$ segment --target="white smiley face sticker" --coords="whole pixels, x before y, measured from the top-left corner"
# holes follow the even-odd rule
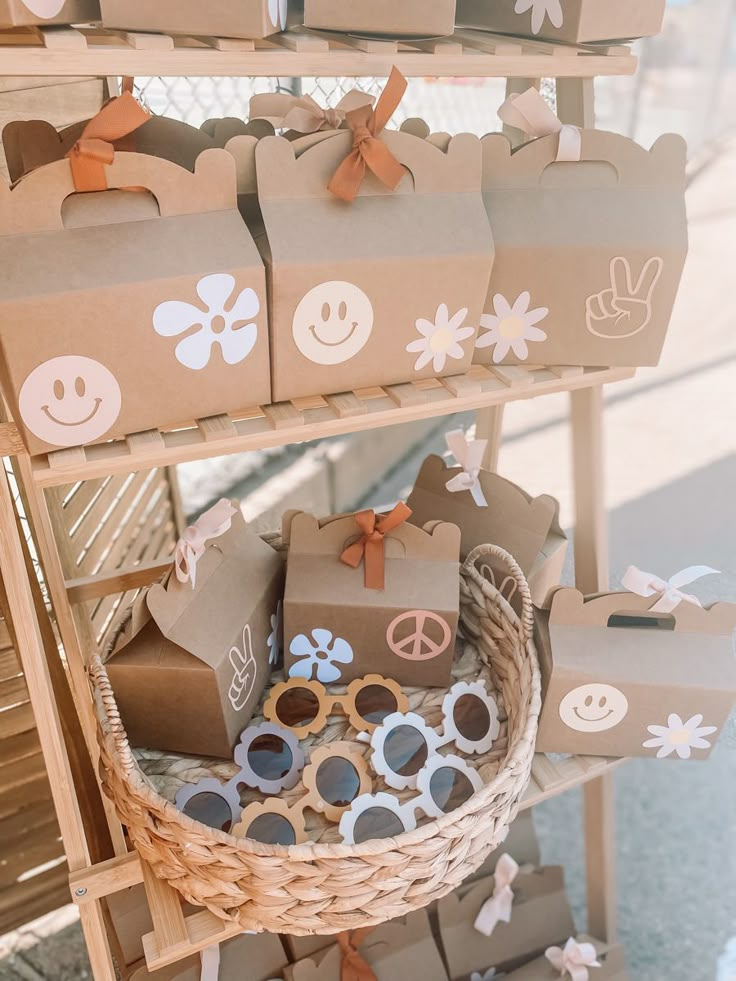
[[[360,288],[348,282],[332,281],[315,286],[301,300],[294,314],[292,329],[294,340],[301,353],[312,362],[323,365],[334,365],[344,363],[359,353],[368,341],[373,329],[374,315],[371,301]]]
[[[62,447],[75,446],[98,439],[112,427],[120,414],[122,398],[119,384],[108,368],[91,358],[80,356],[61,356],[45,362],[33,370],[22,385],[19,396],[20,415],[27,428],[39,438],[52,445]]]
[[[65,0],[22,0],[23,5],[32,13],[41,18],[51,18],[56,16],[60,13],[64,6]]]
[[[571,690],[562,700],[559,709],[560,718],[568,727],[581,732],[600,732],[613,728],[624,719],[628,711],[628,700],[619,689],[606,684],[590,683]]]

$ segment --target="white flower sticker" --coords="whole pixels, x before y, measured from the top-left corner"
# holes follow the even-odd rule
[[[272,24],[277,28],[283,31],[286,26],[288,6],[288,0],[268,0],[268,13]]]
[[[485,314],[481,317],[481,327],[488,332],[479,337],[476,343],[476,348],[494,347],[492,360],[497,364],[503,360],[511,349],[519,360],[526,361],[529,355],[528,342],[539,342],[547,339],[547,333],[534,325],[546,317],[550,311],[544,306],[529,311],[530,293],[526,291],[520,294],[512,305],[500,294],[495,295],[493,301],[495,315]]]
[[[317,628],[312,630],[311,639],[303,634],[297,635],[291,642],[290,653],[295,657],[304,659],[292,665],[289,671],[289,677],[298,677],[312,679],[314,674],[317,680],[323,683],[331,683],[340,679],[342,671],[337,665],[351,663],[354,658],[352,647],[346,640],[335,636],[326,629]]]
[[[479,972],[471,972],[470,981],[500,981],[505,975],[497,975],[495,968],[490,968],[483,973]]]
[[[158,305],[153,316],[153,325],[157,334],[164,337],[176,336],[197,327],[197,331],[192,331],[176,345],[175,356],[182,365],[193,370],[202,370],[209,364],[214,346],[219,345],[224,361],[229,365],[239,364],[251,353],[257,340],[258,328],[252,321],[260,312],[260,302],[253,289],[247,288],[238,294],[233,303],[227,307],[237,287],[234,277],[228,274],[212,274],[201,279],[197,284],[196,291],[207,310],[183,301],[169,300]]]
[[[416,329],[422,335],[421,339],[413,341],[405,347],[407,352],[420,354],[414,366],[415,371],[420,371],[432,361],[434,372],[443,371],[448,357],[459,360],[465,356],[465,352],[459,343],[472,336],[475,332],[474,328],[462,326],[468,314],[468,308],[462,308],[450,319],[448,307],[444,302],[438,307],[434,322],[421,318],[416,321]]]
[[[41,18],[46,19],[50,19],[60,14],[64,6],[65,0],[22,0],[23,5],[32,13]]]
[[[280,647],[280,634],[282,621],[283,607],[283,602],[279,599],[276,611],[270,618],[271,632],[267,639],[267,644],[269,648],[269,664],[276,665],[279,659]]]
[[[523,14],[531,9],[532,13],[531,20],[531,27],[534,34],[539,34],[542,29],[545,17],[548,17],[552,25],[556,28],[561,28],[563,24],[563,14],[561,0],[516,0],[515,13]]]
[[[665,758],[675,752],[680,759],[690,759],[692,749],[710,749],[712,744],[703,737],[717,732],[717,727],[711,726],[701,727],[704,715],[698,714],[683,722],[679,715],[673,713],[668,716],[667,726],[649,725],[648,730],[655,738],[643,742],[643,748],[659,748],[656,758]]]

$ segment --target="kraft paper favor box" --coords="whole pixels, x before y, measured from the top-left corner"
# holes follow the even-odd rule
[[[234,163],[227,151],[212,149],[200,155],[194,174],[152,156],[118,152],[112,165],[105,168],[109,188],[145,187],[152,194],[112,191],[75,195],[68,159],[35,170],[11,189],[0,185],[0,363],[4,393],[31,453],[103,440],[270,402],[269,353],[264,269],[256,247],[237,210]]]
[[[626,591],[586,597],[575,589],[565,588],[554,593],[549,613],[537,613],[537,644],[543,681],[543,704],[537,740],[538,751],[621,757],[631,756],[706,759],[718,737],[736,699],[736,656],[734,652],[736,604],[718,603],[708,610],[682,601],[671,614],[650,612],[658,597],[642,597]]]
[[[590,967],[589,972],[590,981],[629,981],[623,946],[603,943],[585,935],[576,937],[578,943],[592,943],[596,951],[596,958],[599,962],[600,967]],[[504,981],[561,981],[560,974],[544,955],[527,964],[506,974]],[[564,948],[566,940],[560,940],[554,945]]]
[[[208,973],[203,969],[209,955],[209,951],[189,957],[154,971],[149,972],[145,965],[141,965],[131,976],[129,981],[201,981],[210,977],[214,981],[246,981],[274,981],[283,977],[283,973],[287,968],[287,958],[278,936],[264,933],[258,935],[242,934],[220,944],[219,951],[219,971]]]
[[[283,592],[283,559],[247,528],[238,511],[228,532],[210,541],[196,568],[196,586],[180,582],[171,571],[163,581],[142,592],[134,602],[131,616],[115,646],[106,667],[126,731],[134,746],[183,753],[228,757],[252,715],[269,677],[274,629]]]
[[[448,981],[447,974],[431,932],[427,912],[419,910],[403,918],[384,923],[370,932],[358,946],[358,951],[376,976],[377,981],[393,981],[417,979],[424,981]],[[340,946],[334,944],[286,968],[284,974],[286,981],[340,981],[343,956]]]
[[[288,0],[208,0],[207,4],[198,0],[100,0],[103,26],[110,29],[212,37],[226,37],[260,39],[284,30],[286,26]]]
[[[601,131],[583,130],[581,161],[556,163],[559,135],[537,139],[514,150],[506,137],[497,133],[483,138],[483,195],[496,243],[496,257],[476,349],[476,363],[606,366],[650,366],[658,364],[687,253],[687,226],[684,197],[686,148],[681,136],[663,135],[648,152],[624,136]]]
[[[311,677],[324,682],[346,682],[374,672],[411,686],[443,687],[449,685],[459,613],[459,530],[453,525],[437,521],[426,530],[404,523],[385,536],[385,589],[366,588],[364,562],[354,569],[339,560],[344,549],[361,537],[353,514],[320,521],[303,511],[285,515],[284,536],[289,542],[284,612],[284,644],[285,670],[290,676]]]
[[[461,467],[449,467],[441,457],[432,454],[424,462],[407,502],[412,511],[411,522],[421,527],[431,520],[449,521],[457,525],[461,532],[461,562],[478,544],[497,544],[514,556],[529,582],[534,602],[543,607],[551,589],[558,585],[567,549],[567,539],[559,524],[559,503],[548,494],[533,498],[515,484],[493,472],[480,470],[478,480],[488,507],[478,506],[470,490],[450,491],[446,484],[463,471]],[[499,589],[509,571],[500,568],[494,578]]]
[[[10,28],[28,26],[47,26],[84,23],[99,20],[100,8],[98,0],[0,0],[0,28]]]
[[[308,149],[302,151],[301,142],[272,137],[259,140],[256,150],[258,193],[266,234],[259,241],[266,262],[269,287],[274,399],[278,401],[463,373],[470,367],[476,330],[486,293],[493,257],[492,236],[480,195],[480,143],[469,133],[455,137],[444,151],[408,133],[384,131],[380,138],[408,172],[393,193],[368,171],[355,201],[346,204],[327,190],[330,179],[352,148],[352,132],[339,130],[326,139],[307,137]]]
[[[559,0],[524,0],[523,4],[515,0],[458,0],[457,21],[459,25],[502,33],[536,36],[573,43],[580,43],[637,38],[657,34],[661,30],[666,0]]]
[[[412,36],[433,36],[448,35],[454,32],[456,0],[402,0],[398,4],[392,0],[304,0],[304,22],[307,27],[319,29],[373,35]]]
[[[438,902],[438,914],[443,946],[452,981],[467,981],[473,972],[482,973],[492,966],[499,971],[508,971],[543,953],[546,948],[576,933],[565,890],[563,869],[556,866],[548,866],[530,871],[520,871],[511,885],[514,897],[510,923],[499,922],[489,938],[474,928],[474,922],[486,900],[493,895],[495,883],[493,877],[464,886]]]

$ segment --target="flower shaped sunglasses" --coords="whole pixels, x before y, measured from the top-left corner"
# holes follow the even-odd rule
[[[176,807],[189,817],[215,829],[227,832],[240,821],[242,810],[239,789],[242,785],[258,789],[265,794],[276,794],[296,786],[305,763],[305,758],[296,738],[292,733],[270,722],[265,722],[247,729],[242,733],[234,754],[235,761],[241,769],[225,785],[213,778],[205,778],[195,783],[182,786],[175,797]]]
[[[462,759],[452,756],[445,757],[438,755],[426,764],[418,775],[417,784],[419,795],[403,804],[393,795],[383,792],[359,796],[340,819],[339,830],[345,844],[360,844],[369,840],[393,837],[417,829],[417,812],[424,812],[428,817],[437,818],[449,813],[461,806],[483,787],[483,782],[478,772]]]
[[[274,686],[263,708],[263,715],[270,721],[278,724],[300,738],[323,731],[329,715],[339,707],[356,730],[372,732],[392,713],[408,711],[409,701],[397,683],[376,674],[372,674],[352,682],[344,695],[329,695],[321,682],[295,678]]]
[[[309,839],[306,827],[305,812],[309,809],[322,814],[330,821],[337,822],[354,801],[372,790],[372,783],[365,759],[352,749],[349,743],[334,743],[315,750],[302,776],[307,793],[290,807],[283,799],[276,798],[263,802],[257,802],[246,807],[239,822],[232,829],[233,836],[250,838],[265,844],[280,845],[291,845],[303,843]]]

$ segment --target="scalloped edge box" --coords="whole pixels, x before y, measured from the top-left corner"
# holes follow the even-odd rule
[[[253,39],[262,39],[281,32],[286,26],[287,0],[207,0],[206,4],[198,0],[100,0],[103,27],[111,29],[193,36]]]
[[[629,981],[629,975],[626,966],[624,949],[621,945],[604,943],[586,935],[581,935],[576,937],[578,943],[592,943],[595,948],[600,967],[591,968],[589,973],[590,981]],[[561,981],[560,974],[545,957],[541,956],[523,967],[506,974],[504,981]],[[553,945],[564,947],[566,940],[562,940]]]
[[[354,33],[360,35],[433,37],[450,35],[454,32],[456,5],[455,0],[404,0],[398,3],[391,0],[304,0],[304,23],[306,27],[330,31]]]

